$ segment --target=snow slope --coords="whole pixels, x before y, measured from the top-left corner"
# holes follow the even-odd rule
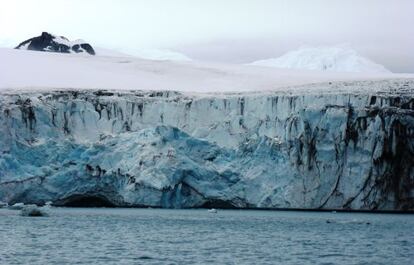
[[[280,57],[256,61],[250,64],[253,65],[293,69],[302,69],[335,72],[347,72],[370,73],[391,73],[385,67],[359,55],[356,51],[348,47],[342,46],[336,46],[332,47],[307,47],[288,52]]]
[[[139,58],[151,60],[156,60],[160,61],[161,60],[180,61],[187,62],[192,61],[192,59],[185,55],[181,53],[173,51],[166,49],[154,49],[142,48],[142,49],[131,51],[131,55],[132,55]]]
[[[143,48],[138,50],[134,50],[129,52],[121,52],[114,50],[99,47],[95,47],[96,54],[99,56],[118,57],[136,57],[142,59],[160,61],[167,61],[165,60],[172,61],[192,61],[192,59],[181,53],[173,51],[166,49],[149,49]]]
[[[337,73],[273,68],[239,65],[211,64],[191,62],[153,61],[131,57],[119,56],[88,56],[77,54],[69,54],[47,53],[1,48],[0,53],[0,91],[21,89],[63,89],[67,88],[84,89],[110,89],[171,90],[193,92],[220,92],[243,91],[273,91],[282,90],[289,86],[305,85],[311,83],[360,80],[376,80],[402,78],[414,78],[413,74],[369,73]]]

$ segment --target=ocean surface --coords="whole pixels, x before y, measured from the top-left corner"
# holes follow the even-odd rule
[[[414,215],[350,213],[272,211],[238,210],[219,210],[216,214],[205,210],[123,209],[95,208],[50,208],[48,217],[19,217],[19,211],[0,209],[0,264],[189,264],[414,264]]]

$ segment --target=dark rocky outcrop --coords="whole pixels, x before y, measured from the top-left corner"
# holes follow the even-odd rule
[[[95,52],[91,45],[82,41],[78,41],[70,42],[66,37],[60,36],[56,36],[46,32],[41,32],[43,33],[39,36],[31,38],[19,44],[15,49],[24,49],[38,51],[54,52],[65,53],[80,53],[85,52],[91,55],[95,55]]]

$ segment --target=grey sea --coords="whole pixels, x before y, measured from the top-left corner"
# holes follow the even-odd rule
[[[0,264],[190,264],[414,264],[414,215],[402,214],[379,214],[277,211],[233,210],[220,210],[216,213],[211,213],[205,210],[125,209],[92,208],[51,208],[48,217],[21,217],[18,211],[0,209]]]

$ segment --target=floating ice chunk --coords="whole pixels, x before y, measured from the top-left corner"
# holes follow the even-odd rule
[[[25,207],[24,203],[16,203],[14,204],[10,206],[9,205],[9,209],[14,210],[19,210],[23,209],[24,205]]]
[[[325,223],[329,223],[344,224],[353,224],[362,225],[364,224],[369,225],[372,223],[368,221],[354,219],[350,220],[337,220],[329,219],[325,221],[327,222]]]
[[[45,202],[45,203],[43,207],[44,208],[48,208],[52,207],[53,202],[52,201],[49,201]]]
[[[20,213],[21,217],[22,216],[36,217],[47,216],[47,213],[39,207],[35,205],[27,205],[23,207]]]

